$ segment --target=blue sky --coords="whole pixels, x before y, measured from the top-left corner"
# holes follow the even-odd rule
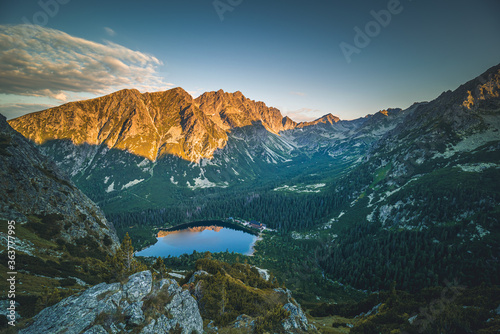
[[[179,86],[196,96],[204,92],[221,89],[231,92],[239,90],[247,97],[275,107],[296,120],[311,120],[331,112],[343,119],[352,119],[390,107],[408,107],[414,102],[432,100],[443,91],[455,88],[500,62],[500,2],[496,0],[473,1],[469,0],[440,1],[408,0],[371,1],[361,0],[320,1],[276,0],[193,0],[137,1],[51,0],[31,1],[3,0],[0,5],[0,111],[9,118],[69,101],[100,96],[122,88],[137,88],[142,91],[163,90]],[[346,58],[340,43],[357,49]],[[356,26],[365,36],[356,41]],[[380,14],[382,24],[377,22],[372,12]],[[41,26],[35,30],[25,23],[36,23]]]

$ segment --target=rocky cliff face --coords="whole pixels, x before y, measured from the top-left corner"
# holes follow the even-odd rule
[[[263,102],[257,102],[246,98],[241,92],[229,93],[219,90],[220,91],[204,93],[194,101],[199,105],[200,110],[210,117],[213,122],[221,128],[225,130],[252,125],[259,122],[269,131],[276,134],[293,126],[293,123],[284,121],[283,117],[278,109],[266,106]]]
[[[191,96],[180,87],[169,91],[143,94],[136,90],[124,90],[95,99],[70,103],[43,111],[27,115],[10,121],[11,126],[39,145],[52,140],[69,140],[76,146],[84,144],[95,145],[104,145],[109,148],[126,151],[153,161],[164,154],[172,154],[191,161],[196,161],[203,157],[211,157],[215,150],[224,146],[227,139],[226,133],[197,108]]]
[[[85,239],[96,243],[101,250],[108,253],[117,247],[118,240],[113,227],[106,219],[103,213],[90,199],[77,189],[70,179],[55,164],[39,153],[38,149],[34,145],[8,125],[4,117],[0,115],[0,220],[13,220],[33,231],[40,231],[38,236],[52,241],[59,239],[67,243],[75,245],[78,240]],[[18,236],[19,242],[29,244],[29,239]]]
[[[126,283],[99,284],[85,291],[79,295],[73,295],[50,307],[46,308],[33,319],[33,324],[20,332],[22,334],[53,333],[83,334],[131,332],[145,334],[169,333],[176,328],[181,330],[183,334],[198,333],[203,333],[203,322],[196,301],[187,290],[182,290],[176,281],[169,279],[153,282],[151,271],[145,271],[130,276]]]
[[[462,85],[454,91],[445,92],[431,102],[413,105],[414,112],[410,113],[402,123],[387,133],[386,137],[378,143],[378,148],[373,152],[379,156],[386,155],[392,152],[391,158],[399,171],[394,174],[395,179],[405,170],[406,177],[398,182],[404,182],[411,178],[417,169],[427,163],[433,165],[440,159],[455,158],[463,154],[477,150],[488,143],[494,143],[500,139],[499,131],[500,125],[499,113],[500,107],[500,65],[496,65],[477,78]]]

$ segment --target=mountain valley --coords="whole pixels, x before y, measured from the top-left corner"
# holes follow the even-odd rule
[[[457,331],[492,333],[499,329],[500,223],[500,64],[454,90],[443,93],[433,101],[416,103],[407,109],[391,108],[354,120],[342,120],[330,114],[315,121],[298,123],[281,114],[280,110],[246,98],[241,92],[207,92],[194,99],[182,87],[152,94],[126,89],[95,99],[71,103],[16,118],[0,124],[2,169],[2,219],[18,221],[23,256],[38,264],[62,265],[61,259],[78,262],[83,269],[78,275],[59,269],[46,281],[47,272],[39,271],[45,284],[56,286],[55,277],[86,283],[78,289],[102,282],[122,285],[98,285],[120,295],[132,274],[155,275],[167,269],[182,277],[180,286],[190,291],[201,312],[205,332],[217,325],[228,332],[252,310],[251,320],[269,330],[282,331],[264,323],[274,317],[282,322],[291,315],[276,305],[290,292],[297,300],[287,297],[296,313],[309,319],[290,330],[298,333],[308,331],[366,333],[395,331],[440,333],[449,323],[458,324]],[[128,247],[140,249],[156,242],[157,230],[193,221],[230,218],[261,221],[272,230],[262,232],[253,257],[227,252],[212,254],[190,254],[158,260],[138,258],[135,269],[124,273],[112,258]],[[436,321],[425,322],[425,306],[451,289],[457,295],[447,299],[443,311],[434,314]],[[223,297],[226,289],[264,304],[266,312],[237,306],[240,300]],[[142,297],[155,299],[166,283],[177,291],[180,285],[152,278],[151,289]],[[268,269],[275,277],[263,283],[254,267]],[[114,308],[109,317],[133,329],[131,320],[119,320]],[[226,301],[219,314],[213,312],[216,298]],[[111,326],[109,322],[93,317],[91,326]],[[323,318],[340,329],[321,329]],[[141,330],[155,324],[149,320],[138,321]],[[211,275],[200,279],[194,274],[202,269]],[[87,281],[94,264],[96,281]],[[47,325],[38,319],[33,328]],[[24,267],[26,276],[35,272]]]

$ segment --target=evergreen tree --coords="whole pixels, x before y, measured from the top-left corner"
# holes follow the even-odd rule
[[[111,278],[115,280],[120,280],[133,274],[147,269],[145,265],[139,262],[134,256],[134,250],[130,236],[129,236],[127,232],[120,246],[112,258],[108,257],[107,261],[110,268]]]
[[[167,269],[165,265],[162,257],[158,257],[153,265],[153,268],[157,270],[159,274],[162,279],[166,277]]]

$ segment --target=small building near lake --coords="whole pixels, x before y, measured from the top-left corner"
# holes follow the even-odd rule
[[[249,225],[252,229],[253,228],[257,229],[262,230],[266,229],[266,225],[261,223],[254,220],[252,220]]]

